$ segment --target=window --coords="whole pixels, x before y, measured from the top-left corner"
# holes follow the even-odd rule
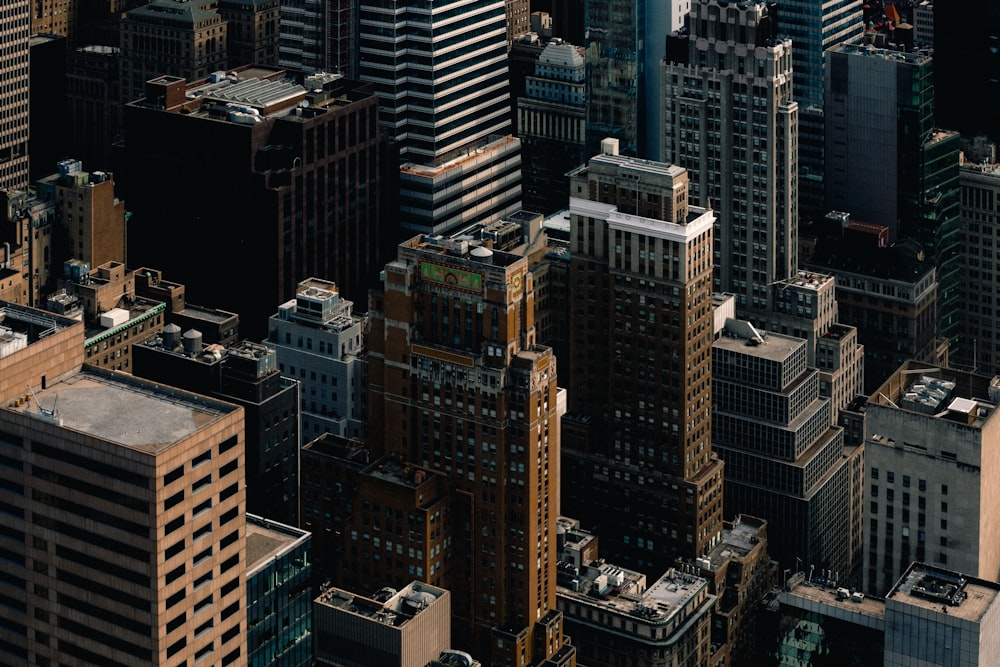
[[[879,479],[879,469],[874,467],[872,468],[871,469],[871,477],[874,481]]]
[[[926,491],[926,480],[924,479],[919,479],[918,482],[918,489],[921,493]]]
[[[886,476],[887,480],[887,482],[891,484],[894,483],[894,471],[888,471]]]
[[[911,479],[909,475],[904,475],[903,478],[903,487],[905,488],[909,488],[911,484]]]
[[[948,503],[942,500],[941,505],[941,512],[943,513],[947,513],[948,511]]]
[[[948,495],[948,486],[944,484],[942,484],[941,489],[941,494],[944,496]]]
[[[196,493],[203,489],[211,484],[211,473],[202,478],[194,482],[192,486],[192,493]]]
[[[208,450],[195,457],[192,461],[192,469],[196,468],[209,462],[212,458],[212,454],[211,450]]]

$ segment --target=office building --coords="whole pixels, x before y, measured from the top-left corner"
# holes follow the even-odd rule
[[[305,531],[248,513],[246,517],[247,581],[247,666],[252,667],[312,667],[312,591],[309,585],[311,573],[310,550],[310,534]]]
[[[168,323],[160,331],[137,339],[131,347],[132,374],[163,384],[211,396],[239,405],[244,409],[247,500],[248,511],[270,517],[283,523],[298,524],[299,432],[299,384],[294,380],[282,377],[277,368],[274,352],[263,345],[246,341],[231,344],[205,343],[201,331],[194,329],[183,330],[174,323]]]
[[[217,3],[212,0],[154,0],[127,11],[120,27],[121,71],[121,84],[122,104],[127,104],[143,97],[146,93],[145,81],[164,75],[191,80],[200,80],[219,70],[225,70],[229,63],[227,52],[227,22],[219,12]]]
[[[559,517],[560,560],[557,599],[565,620],[567,633],[572,637],[581,661],[587,664],[640,664],[650,667],[664,667],[677,664],[706,664],[711,654],[710,631],[712,615],[719,598],[708,592],[708,581],[682,568],[672,568],[648,586],[647,575],[614,565],[597,557],[597,537],[580,529],[578,521]]]
[[[353,314],[353,302],[343,299],[335,283],[311,277],[299,283],[294,299],[281,305],[277,314],[271,316],[266,344],[276,352],[278,368],[285,376],[298,380],[301,386],[303,437],[308,441],[324,433],[356,438],[364,434],[365,410],[364,400],[365,370],[362,335],[365,319]]]
[[[953,362],[957,365],[990,374],[1000,373],[1000,313],[998,278],[997,253],[1000,249],[1000,217],[997,213],[996,204],[1000,197],[1000,166],[993,161],[976,163],[964,162],[960,169],[960,186],[961,190],[959,254],[961,302],[960,321],[966,342],[953,357]]]
[[[785,567],[795,566],[796,562],[841,573],[845,581],[858,566],[861,544],[853,539],[851,501],[860,503],[860,493],[852,493],[852,459],[860,460],[862,449],[845,443],[843,429],[836,426],[831,399],[820,395],[820,372],[807,361],[807,340],[763,331],[744,321],[730,319],[712,347],[713,388],[712,447],[725,462],[725,513],[746,513],[767,518],[770,529],[769,553]]]
[[[247,649],[242,409],[231,404],[143,381],[127,374],[83,366],[82,323],[38,310],[3,303],[1,321],[13,337],[23,336],[23,348],[0,355],[0,448],[4,457],[0,495],[4,519],[0,539],[4,563],[0,583],[6,605],[0,620],[0,635],[6,664],[23,665],[62,661],[107,665],[141,664],[162,665],[199,661],[219,665],[244,664]]]
[[[369,597],[331,586],[314,600],[314,653],[317,665],[343,667],[365,667],[378,664],[405,667],[425,667],[451,646],[451,593],[446,590],[415,580],[398,590],[389,587],[376,597]]]
[[[941,127],[953,129],[968,137],[986,133],[995,141],[1000,139],[1000,50],[993,51],[1000,36],[1000,6],[988,0],[971,0],[961,3],[940,2],[933,10],[934,57],[935,111]]]
[[[753,314],[773,309],[771,284],[794,276],[797,267],[798,223],[797,181],[798,107],[792,91],[792,41],[777,35],[776,5],[761,2],[735,3],[699,0],[688,17],[687,32],[673,35],[668,62],[663,69],[662,105],[665,113],[659,159],[688,169],[690,201],[715,210],[715,291],[735,294],[737,315],[751,320]]]
[[[59,268],[52,255],[55,224],[55,201],[42,201],[24,190],[0,190],[0,237],[3,243],[3,262],[0,268],[0,291],[4,300],[22,305],[39,306],[47,296],[53,284]]]
[[[690,559],[713,547],[722,529],[722,464],[711,450],[712,253],[713,211],[689,205],[688,172],[681,167],[617,155],[617,141],[606,140],[605,151],[574,172],[571,183],[571,241],[569,337],[568,427],[585,435],[567,442],[563,452],[562,499],[564,511],[598,527],[610,559],[629,568],[664,571],[678,555]]]
[[[85,172],[80,160],[62,160],[57,165],[57,172],[36,182],[36,190],[40,198],[56,201],[56,217],[62,228],[61,243],[55,249],[59,260],[77,259],[95,267],[111,262],[124,262],[126,250],[125,203],[116,196],[114,179],[111,173],[101,171]]]
[[[132,343],[163,329],[165,304],[136,295],[134,273],[119,262],[108,262],[93,269],[80,260],[69,260],[64,263],[63,278],[59,279],[58,290],[47,297],[46,308],[51,312],[83,320],[85,327],[85,336],[83,342],[87,363],[102,368],[132,372],[131,357]]]
[[[888,227],[850,220],[845,224],[841,238],[826,240],[818,245],[815,253],[804,265],[806,269],[834,276],[836,280],[836,297],[840,323],[856,327],[858,342],[864,346],[864,394],[869,395],[906,360],[913,359],[933,364],[948,364],[947,345],[937,338],[937,284],[935,268],[919,249],[914,250],[909,243],[888,244]]]
[[[940,369],[916,362],[906,362],[871,395],[866,405],[865,483],[868,488],[864,540],[865,561],[864,584],[866,591],[881,595],[899,578],[912,560],[929,562],[995,581],[1000,575],[999,527],[994,512],[998,505],[997,486],[989,482],[1000,462],[993,446],[1000,421],[993,413],[1000,398],[1000,384],[986,377],[951,369]]]
[[[319,75],[291,81],[283,70],[248,68],[189,85],[184,80],[167,77],[151,82],[147,97],[126,107],[127,136],[122,158],[129,177],[122,182],[131,212],[128,258],[136,265],[156,266],[184,281],[190,299],[204,302],[225,293],[225,307],[239,314],[244,337],[263,339],[274,306],[294,297],[297,284],[313,275],[335,280],[343,296],[363,304],[396,237],[393,209],[386,184],[388,170],[376,118],[376,99],[365,85],[334,75]]]
[[[933,0],[917,0],[913,2],[911,10],[912,17],[914,43],[922,47],[933,47],[935,43],[934,36],[934,4]]]
[[[798,161],[799,214],[802,220],[820,220],[826,213],[824,178],[825,125],[824,104],[824,53],[832,47],[859,39],[864,31],[863,0],[840,0],[818,3],[807,0],[787,0],[777,6],[777,25],[781,34],[790,37],[792,42],[793,96],[799,107]]]
[[[598,0],[584,4],[589,83],[587,154],[594,154],[605,137],[619,138],[622,154],[658,159],[662,113],[659,105],[661,60],[666,56],[666,36],[683,27],[685,17],[691,9],[691,0],[671,0],[664,2],[641,0]]]
[[[418,236],[398,246],[398,258],[385,266],[384,292],[373,293],[369,311],[368,372],[369,422],[368,445],[376,456],[390,454],[444,476],[453,496],[444,530],[451,533],[451,557],[442,585],[451,591],[457,647],[497,664],[575,665],[575,651],[563,640],[561,616],[556,609],[556,521],[560,473],[559,404],[556,360],[550,348],[537,344],[534,317],[534,284],[526,258],[488,247],[485,242]]]
[[[886,598],[873,598],[818,577],[808,577],[803,573],[790,576],[770,607],[780,616],[778,645],[774,657],[786,664],[818,664],[821,660],[870,667],[899,667],[916,663],[940,664],[946,662],[964,667],[985,667],[994,663],[997,647],[994,635],[997,618],[997,596],[1000,589],[994,581],[981,579],[929,564],[915,562],[907,567]]]
[[[24,190],[29,182],[28,154],[29,128],[29,56],[31,28],[32,4],[29,0],[17,0],[7,5],[0,16],[0,41],[7,46],[0,54],[0,75],[7,82],[0,93],[0,190],[15,188]]]
[[[249,65],[278,66],[279,44],[279,27],[280,5],[279,0],[219,0],[218,5],[218,12],[227,24],[226,38],[227,42],[228,68],[235,68]]]
[[[32,182],[48,174],[52,165],[66,156],[68,119],[66,113],[67,40],[62,36],[33,34],[30,40],[29,113],[29,125],[36,130],[30,133],[28,147],[31,158],[29,175]]]
[[[569,200],[569,172],[586,161],[586,65],[583,48],[554,39],[537,55],[532,72],[526,76],[524,94],[516,97],[516,132],[522,142],[523,209],[549,214],[566,208]]]
[[[360,3],[359,40],[359,78],[371,83],[379,99],[380,122],[388,136],[398,144],[400,164],[400,225],[410,233],[440,234],[482,222],[494,221],[521,208],[520,141],[511,136],[511,107],[507,61],[507,31],[504,0],[447,0],[427,9],[421,3],[402,2],[391,5],[375,2]],[[400,59],[397,54],[405,50],[408,56]],[[461,13],[462,21],[451,19]]]
[[[840,45],[827,52],[826,128],[826,186],[828,207],[850,213],[855,219],[889,226],[889,242],[906,237],[918,243],[936,267],[938,286],[938,335],[949,339],[951,350],[957,352],[968,344],[962,335],[959,313],[959,172],[958,133],[939,129],[935,126],[933,64],[928,54],[880,48],[861,43]]]
[[[345,0],[325,0],[321,3],[308,0],[283,0],[280,5],[278,66],[300,72],[335,72],[354,79],[358,76],[357,49],[357,34],[358,4]]]
[[[121,76],[120,71],[121,51],[118,46],[88,45],[69,50],[67,55],[65,111],[67,119],[67,147],[70,153],[80,159],[83,164],[106,168],[111,166],[112,143],[119,137],[122,131]]]

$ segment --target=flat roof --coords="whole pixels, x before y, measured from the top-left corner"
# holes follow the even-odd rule
[[[979,622],[997,598],[1000,585],[921,563],[915,561],[890,591],[886,599],[886,605],[898,603],[947,615],[974,622]]]
[[[818,582],[809,582],[801,572],[789,579],[787,591],[783,591],[780,598],[782,602],[797,607],[796,600],[804,600],[841,609],[847,612],[861,615],[884,621],[885,613],[885,601],[880,598],[863,595],[860,599],[849,597],[845,599],[838,595],[838,587],[828,586]]]
[[[281,555],[311,537],[309,532],[247,513],[246,518],[246,560],[248,577],[258,564],[262,564],[270,559]]]
[[[749,356],[780,362],[785,361],[801,347],[805,345],[805,340],[788,336],[761,331],[763,342],[757,345],[749,344],[747,338],[728,335],[722,335],[713,342],[713,347],[738,353]]]
[[[11,409],[110,442],[149,453],[156,453],[193,434],[220,416],[241,409],[235,405],[139,379],[127,374],[85,367],[81,371],[35,393],[37,404],[32,400]]]

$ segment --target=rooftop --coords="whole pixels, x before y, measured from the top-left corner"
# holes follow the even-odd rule
[[[844,53],[850,55],[865,56],[890,61],[901,62],[916,65],[923,65],[931,60],[930,54],[919,52],[910,52],[878,47],[870,44],[860,43],[842,44],[834,47],[830,50],[835,53]]]
[[[722,335],[715,340],[712,347],[718,349],[783,363],[799,349],[807,343],[802,339],[755,329],[751,330],[745,327],[750,323],[729,318],[726,322],[725,328]],[[758,336],[754,337],[753,332],[757,332]]]
[[[854,595],[855,591],[841,588],[824,581],[808,581],[804,573],[799,572],[788,579],[787,590],[781,592],[780,601],[802,609],[804,601],[841,609],[850,614],[858,614],[872,619],[876,625],[885,620],[885,601],[880,598],[867,596],[862,594]]]
[[[733,522],[727,522],[720,540],[707,556],[700,559],[696,559],[695,564],[705,570],[716,570],[731,558],[744,558],[760,545],[762,529],[766,528],[766,521],[748,516],[737,515]],[[711,567],[705,567],[706,561]]]
[[[886,598],[887,607],[901,604],[949,615],[965,620],[975,622],[981,621],[988,610],[995,602],[1000,592],[1000,584],[962,575],[958,573],[914,562],[890,591]]]
[[[307,531],[283,524],[256,515],[246,514],[246,561],[248,577],[252,575],[258,565],[263,566],[268,560],[276,558],[293,549],[309,539],[311,534]]]
[[[57,423],[63,427],[130,448],[153,454],[165,449],[196,432],[222,415],[238,410],[237,406],[136,378],[130,375],[86,367],[80,372],[35,393],[35,398],[10,409],[46,421]]]
[[[993,414],[1000,399],[1000,379],[988,377],[953,369],[941,368],[911,360],[905,363],[869,397],[868,403],[923,414],[933,418],[947,420],[980,429]],[[895,444],[886,437],[875,435],[872,440],[886,444]]]
[[[4,336],[12,339],[16,334],[19,339],[23,336],[25,347],[58,331],[80,324],[77,320],[46,311],[16,304],[0,301],[0,327],[4,328]],[[6,356],[5,348],[0,347],[0,357]],[[15,351],[10,347],[9,352]]]
[[[211,3],[194,2],[190,0],[152,0],[152,2],[128,11],[126,16],[130,19],[138,19],[143,21],[160,22],[182,26],[193,25],[203,21],[220,18],[216,11],[207,7],[211,7]]]
[[[400,627],[429,606],[438,602],[448,591],[415,580],[399,591],[388,587],[382,589],[370,599],[341,589],[332,587],[321,593],[315,600],[316,605],[337,610],[370,619],[374,622]]]
[[[415,489],[437,474],[411,464],[403,462],[391,455],[387,455],[372,463],[366,468],[362,472],[373,477],[402,486]]]

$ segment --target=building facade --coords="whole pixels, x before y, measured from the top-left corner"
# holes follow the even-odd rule
[[[308,667],[312,666],[312,603],[310,545],[311,533],[248,513],[246,518],[247,536],[247,666],[252,667]]]
[[[428,8],[419,2],[401,2],[390,6],[379,2],[361,2],[359,10],[359,77],[371,83],[379,99],[380,121],[387,134],[397,142],[401,167],[401,225],[411,233],[439,234],[479,222],[491,222],[521,207],[520,142],[511,133],[511,107],[507,61],[507,27],[504,0],[447,0]],[[404,59],[397,56],[402,50],[408,54]],[[461,13],[462,21],[451,19]]]
[[[661,104],[665,112],[659,159],[688,169],[691,201],[716,211],[714,265],[716,291],[736,294],[737,315],[750,319],[752,314],[773,309],[771,283],[792,277],[797,267],[798,229],[798,106],[792,95],[792,42],[787,38],[777,36],[776,7],[760,2],[734,4],[709,0],[697,1],[688,18],[687,33],[675,35],[663,72]]]
[[[0,74],[8,83],[0,94],[0,164],[0,189],[25,189],[29,183],[28,151],[29,131],[29,83],[30,73],[29,62],[32,4],[29,0],[17,0],[6,7],[0,18],[0,41],[9,46],[0,56]]]
[[[83,164],[106,168],[111,166],[111,147],[113,142],[120,137],[122,129],[121,60],[121,49],[117,46],[89,45],[70,50],[67,55],[66,70],[66,107],[68,146],[72,155],[77,156]]]
[[[556,609],[556,528],[560,451],[556,360],[550,348],[536,343],[533,279],[526,258],[489,248],[484,243],[419,236],[400,245],[397,259],[386,266],[383,293],[375,293],[370,303],[369,366],[369,445],[445,476],[453,492],[449,523],[453,541],[447,580],[441,583],[451,590],[458,646],[495,664],[575,665],[575,651],[563,642],[561,616]]]
[[[665,44],[666,36],[681,28],[685,17],[691,9],[691,0],[670,0],[666,3],[643,0],[598,0],[583,5],[588,69],[588,85],[587,154],[594,154],[599,148],[600,141],[607,137],[619,139],[623,154],[658,159],[661,112],[658,102],[660,87],[660,62],[666,55]],[[579,8],[562,5],[556,7],[557,17],[562,18],[559,9],[565,9],[567,14]]]
[[[820,395],[820,371],[808,362],[808,341],[774,333],[762,333],[747,322],[729,319],[713,346],[713,397],[712,430],[713,448],[726,464],[725,507],[726,514],[745,513],[767,518],[770,527],[769,552],[784,567],[795,567],[797,562],[842,573],[845,581],[856,571],[862,545],[853,538],[851,501],[860,502],[860,493],[852,493],[851,458],[861,456],[863,449],[845,443],[843,429],[834,425],[832,400]]]
[[[279,28],[280,6],[279,0],[221,0],[218,4],[218,11],[227,24],[227,52],[229,69],[251,65],[277,66],[279,50]]]
[[[562,487],[565,510],[599,526],[610,558],[627,567],[664,571],[677,556],[696,557],[716,543],[722,528],[722,464],[711,450],[712,244],[713,211],[689,205],[687,171],[680,167],[616,155],[617,142],[607,139],[604,152],[573,173],[571,192],[570,339],[569,420],[588,433],[565,446]]]
[[[906,362],[871,395],[866,406],[866,501],[864,547],[866,563],[864,581],[865,590],[879,595],[887,591],[914,559],[956,569],[971,575],[995,580],[1000,572],[1000,555],[998,529],[993,512],[998,503],[996,486],[989,482],[998,466],[998,453],[988,444],[994,442],[1000,420],[993,414],[1000,399],[1000,386],[990,378],[950,369],[941,369],[916,362]]]
[[[815,3],[808,0],[789,0],[779,5],[777,17],[779,31],[792,39],[792,65],[794,73],[793,96],[799,107],[798,163],[799,213],[803,219],[819,220],[827,211],[824,183],[825,122],[824,107],[824,55],[827,50],[839,44],[857,40],[864,31],[862,0],[837,0],[833,2]]]
[[[154,0],[126,12],[120,30],[122,104],[127,104],[143,97],[146,92],[145,84],[147,80],[166,75],[193,80],[203,79],[213,72],[226,69],[229,63],[227,52],[227,22],[219,12],[217,4],[211,0],[190,1],[184,0]]]
[[[219,665],[243,664],[246,654],[246,584],[242,410],[237,406],[92,367],[82,367],[81,324],[43,311],[3,304],[3,324],[8,331],[25,336],[25,346],[0,357],[0,446],[6,463],[2,469],[3,573],[0,583],[7,605],[0,621],[5,663],[24,665],[63,660],[109,665],[135,664],[170,665],[196,660]]]
[[[961,232],[959,242],[961,325],[967,343],[954,356],[954,364],[991,374],[1000,372],[1000,291],[997,286],[1000,257],[1000,219],[996,207],[1000,197],[1000,165],[985,162],[980,164],[966,163],[961,166],[960,177],[961,194],[960,215]]]
[[[267,345],[276,352],[279,372],[300,382],[302,395],[302,433],[307,442],[325,433],[355,438],[364,434],[365,414],[364,386],[365,369],[362,333],[366,320],[353,314],[353,302],[343,299],[334,283],[316,278],[311,278],[299,283],[294,300],[284,303],[270,319]]]
[[[539,53],[532,72],[526,76],[524,94],[516,99],[517,133],[522,142],[523,209],[548,214],[565,209],[568,203],[569,191],[568,172],[585,162],[587,97],[586,92],[586,64],[582,48],[554,39]]]

